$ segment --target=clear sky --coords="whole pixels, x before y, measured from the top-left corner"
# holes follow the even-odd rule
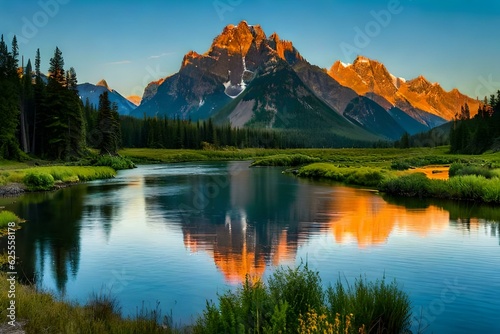
[[[433,82],[439,82],[447,91],[456,88],[473,97],[489,95],[500,88],[500,1],[496,0],[329,0],[306,1],[300,0],[197,0],[190,1],[158,0],[147,1],[129,0],[0,0],[0,30],[9,44],[13,34],[17,35],[22,55],[33,60],[37,47],[42,51],[42,70],[47,71],[49,60],[56,46],[62,50],[67,68],[75,67],[80,83],[87,82],[95,83],[104,77],[110,86],[124,95],[141,95],[147,83],[178,71],[184,54],[191,50],[203,53],[207,51],[212,41],[226,25],[246,20],[250,24],[260,24],[268,36],[276,31],[281,38],[293,41],[294,45],[309,62],[327,69],[337,60],[351,63],[358,53],[383,62],[394,75],[410,79],[422,74]]]

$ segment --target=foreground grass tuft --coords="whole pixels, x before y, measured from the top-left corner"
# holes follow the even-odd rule
[[[280,268],[271,276],[266,284],[260,281],[253,282],[249,279],[235,292],[227,292],[219,297],[217,304],[207,303],[206,309],[194,328],[194,333],[237,333],[241,332],[258,333],[398,333],[402,333],[410,328],[411,306],[408,295],[398,288],[396,283],[388,284],[383,280],[372,283],[360,278],[353,287],[345,288],[339,280],[335,286],[324,290],[318,273],[311,270],[306,265],[295,268]]]
[[[119,314],[119,309],[117,301],[107,295],[93,295],[85,306],[80,306],[75,303],[67,302],[59,300],[49,293],[37,291],[32,287],[26,286],[16,283],[16,320],[24,324],[23,328],[26,333],[64,333],[68,334],[77,333],[114,333],[118,334],[137,333],[181,333],[161,325],[161,314],[156,310],[143,310],[134,318],[122,318]],[[0,273],[0,291],[9,291],[6,274]],[[9,305],[8,293],[1,293],[0,298],[0,305]],[[1,309],[0,316],[4,319],[8,319],[6,307]]]
[[[7,228],[9,223],[13,222],[15,223],[19,223],[23,221],[15,214],[9,211],[3,210],[4,211],[0,211],[0,236],[1,234],[1,230]]]

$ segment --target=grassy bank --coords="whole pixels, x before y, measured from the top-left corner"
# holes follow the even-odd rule
[[[9,211],[0,209],[0,237],[6,235],[8,230],[9,224],[13,222],[17,227],[19,223],[23,222],[24,221],[15,214]]]
[[[49,293],[37,291],[33,288],[16,283],[16,320],[21,322],[26,333],[282,333],[393,333],[400,333],[410,328],[411,309],[408,295],[398,288],[395,282],[387,284],[384,280],[369,282],[361,278],[346,288],[340,281],[326,289],[323,288],[319,274],[302,265],[297,268],[279,268],[265,283],[260,281],[253,282],[249,279],[235,292],[227,292],[219,295],[217,303],[207,302],[206,308],[193,325],[180,328],[173,328],[171,317],[163,318],[160,309],[139,311],[135,318],[124,318],[119,315],[120,309],[117,301],[108,295],[92,295],[84,306],[60,300]],[[5,274],[0,274],[0,291],[9,291],[9,283]],[[9,305],[7,293],[0,295],[0,304]],[[7,311],[5,307],[0,312],[2,318],[7,320]]]
[[[75,303],[59,300],[49,293],[37,291],[32,287],[16,283],[15,290],[16,320],[24,325],[22,329],[27,333],[118,333],[172,333],[172,331],[159,326],[161,315],[158,310],[143,310],[133,319],[125,319],[120,316],[117,302],[111,296],[90,296],[87,304],[82,306]],[[6,274],[0,273],[0,291],[7,292],[10,288],[10,283]],[[8,293],[1,293],[0,298],[0,305],[9,305]],[[3,307],[0,314],[3,320],[8,319],[7,307]],[[12,327],[6,323],[0,326],[0,332],[5,332]]]
[[[468,166],[461,164],[452,164],[450,171],[450,180],[431,180],[421,173],[414,173],[410,171],[400,172],[370,167],[341,167],[328,163],[315,163],[301,168],[297,171],[297,176],[318,179],[327,179],[348,184],[372,187],[388,194],[407,197],[434,198],[472,201],[496,204],[500,204],[500,179],[497,171],[478,166]]]
[[[94,180],[115,177],[116,171],[109,167],[96,166],[92,167],[86,166],[45,166],[43,167],[33,167],[22,169],[16,169],[0,171],[0,186],[12,183],[17,183],[22,184],[30,191],[40,191],[53,189],[57,184],[74,183]]]
[[[500,153],[485,154],[480,156],[456,155],[448,154],[449,147],[438,147],[436,148],[423,148],[401,149],[392,148],[380,149],[292,149],[240,149],[230,148],[223,150],[183,150],[131,148],[120,150],[119,154],[132,160],[137,163],[165,163],[199,161],[257,160],[266,157],[276,156],[271,159],[283,166],[287,164],[282,162],[288,160],[290,156],[301,155],[323,162],[328,162],[345,167],[375,167],[391,169],[404,169],[435,164],[449,164],[456,162],[483,164],[488,163],[500,167]]]

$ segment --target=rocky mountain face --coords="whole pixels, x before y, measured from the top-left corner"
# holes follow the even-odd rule
[[[88,83],[85,83],[77,85],[78,93],[80,97],[84,104],[88,100],[90,104],[97,108],[99,104],[99,96],[106,91],[108,91],[109,95],[110,102],[116,104],[118,108],[118,113],[121,115],[129,115],[135,110],[137,106],[124,97],[116,91],[110,88],[105,80],[100,80],[96,85]]]
[[[172,117],[190,118],[194,120],[208,118],[239,96],[256,77],[268,61],[274,59],[287,59],[291,62],[296,62],[303,59],[290,42],[280,40],[278,36],[274,34],[268,38],[260,26],[252,26],[243,21],[236,26],[232,25],[225,27],[222,33],[215,38],[209,50],[204,55],[191,51],[184,56],[179,72],[159,82],[153,82],[147,87],[141,104],[134,114],[165,115]]]
[[[480,102],[464,95],[455,89],[447,93],[438,83],[431,83],[422,76],[409,81],[392,75],[382,63],[358,55],[353,64],[346,65],[339,61],[335,62],[328,72],[330,76],[342,85],[352,88],[359,95],[368,97],[379,104],[387,110],[395,107],[402,110],[425,125],[432,127],[438,126],[439,120],[422,113],[427,113],[438,117],[446,121],[453,119],[462,106],[467,103],[473,112],[472,116],[477,112]]]
[[[202,55],[192,50],[184,56],[179,72],[171,76],[149,84],[144,93],[140,106],[130,114],[137,117],[163,115],[195,120],[211,117],[218,123],[230,122],[235,127],[248,126],[270,128],[297,129],[327,129],[337,135],[359,140],[397,139],[405,132],[412,134],[425,131],[452,119],[464,103],[468,103],[471,111],[477,110],[479,103],[455,90],[446,93],[438,84],[431,84],[422,77],[408,81],[394,76],[379,62],[363,57],[358,57],[351,66],[337,61],[328,71],[310,64],[303,58],[290,41],[284,41],[275,33],[267,37],[259,25],[249,25],[243,21],[236,25],[228,25],[213,41],[209,50]]]

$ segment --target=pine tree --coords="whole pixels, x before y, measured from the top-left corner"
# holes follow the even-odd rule
[[[117,109],[114,105],[112,106],[110,102],[108,92],[106,91],[99,96],[99,103],[97,119],[97,131],[99,136],[99,140],[96,146],[96,148],[100,150],[101,155],[107,154],[112,155],[116,155],[118,149],[120,132],[119,131],[119,122]]]
[[[14,53],[10,53],[2,35],[0,39],[0,158],[11,159],[19,159],[20,155],[18,142],[16,136],[16,132],[19,120],[19,90],[20,82],[17,74],[16,59],[18,52],[16,39],[13,39]]]
[[[48,118],[46,114],[45,103],[46,91],[40,68],[41,64],[40,50],[37,49],[35,60],[35,75],[34,98],[33,133],[32,138],[33,138],[31,151],[35,154],[42,156],[45,154],[45,149],[48,148],[48,141],[47,126]]]

